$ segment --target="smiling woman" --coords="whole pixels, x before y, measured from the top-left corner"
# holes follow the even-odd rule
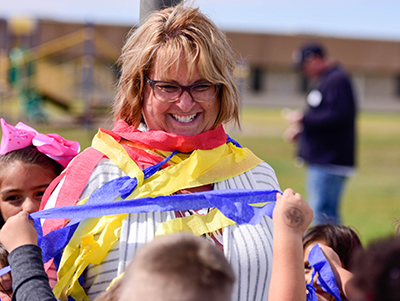
[[[58,284],[53,288],[57,298],[83,300],[95,298],[122,274],[136,252],[144,243],[152,241],[156,235],[185,231],[200,235],[222,250],[230,262],[237,277],[237,282],[232,293],[232,300],[266,300],[269,294],[272,271],[273,232],[279,231],[279,240],[285,243],[285,237],[293,238],[293,232],[298,239],[284,246],[301,253],[301,234],[311,221],[312,211],[298,194],[288,190],[280,199],[274,219],[275,228],[270,217],[262,216],[258,222],[251,222],[240,208],[230,210],[241,213],[231,219],[222,214],[222,207],[211,201],[205,204],[198,202],[190,203],[188,194],[196,192],[210,195],[210,190],[226,190],[230,189],[263,190],[274,198],[280,188],[273,169],[247,149],[243,148],[226,134],[223,125],[231,121],[239,126],[239,110],[240,96],[233,73],[236,64],[233,52],[223,32],[198,9],[183,4],[151,14],[147,20],[128,37],[120,58],[121,70],[117,96],[114,101],[114,130],[99,129],[91,147],[82,152],[68,167],[60,184],[42,204],[43,209],[80,203],[103,205],[121,202],[125,199],[135,199],[139,202],[160,196],[167,196],[169,201],[167,205],[135,213],[103,216],[82,221],[67,245],[57,245],[61,251],[65,246],[60,262],[55,256]],[[64,220],[44,220],[43,227],[44,235],[56,229],[69,229]],[[160,300],[178,300],[174,297],[184,295],[189,287],[180,288],[170,295],[160,289]],[[305,284],[294,280],[295,285],[286,290],[305,300]],[[302,258],[286,251],[289,257],[282,256],[280,261],[290,265],[295,258],[302,273]],[[295,211],[298,223],[282,222],[285,216]],[[51,276],[53,264],[51,260],[45,265]],[[271,291],[282,291],[278,281]],[[247,210],[254,211],[254,207],[246,205]]]

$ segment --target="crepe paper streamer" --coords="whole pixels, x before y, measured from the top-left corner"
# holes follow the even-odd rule
[[[105,155],[115,164],[129,176],[132,178],[136,178],[140,187],[143,183],[144,177],[143,172],[133,160],[129,156],[123,146],[119,143],[110,135],[99,130],[93,139],[92,143],[92,147]]]
[[[221,146],[216,149],[206,151],[196,150],[185,160],[169,169],[172,173],[173,180],[171,180],[171,175],[164,170],[162,176],[156,176],[160,173],[157,173],[151,177],[152,181],[145,183],[140,189],[140,194],[132,196],[140,198],[144,195],[165,194],[169,194],[185,187],[193,187],[189,185],[201,185],[206,181],[212,183],[232,177],[248,170],[259,164],[260,160],[251,153],[248,153],[246,150],[237,148],[230,143]],[[81,237],[87,232],[77,230],[74,236]],[[111,235],[120,228],[120,225],[113,230],[109,230],[109,234],[105,234],[106,236]],[[188,173],[187,166],[189,166],[189,173],[196,176],[195,178],[185,175]],[[227,164],[232,167],[228,171],[222,167]],[[94,195],[103,190],[106,187],[102,187],[93,194]],[[50,258],[55,254],[44,255],[45,258]],[[61,250],[63,246],[59,246],[55,250]],[[120,190],[110,189],[114,193]],[[105,200],[99,195],[99,201]],[[79,244],[73,248],[80,249]],[[61,232],[66,231],[69,233],[67,229],[65,230],[57,230]],[[163,182],[162,187],[156,186]],[[101,246],[110,248],[110,243],[108,246]],[[67,253],[64,250],[63,257]],[[111,199],[115,199],[116,194]],[[94,255],[97,251],[93,250]],[[155,187],[150,184],[154,183]],[[100,221],[97,218],[96,222]],[[100,220],[105,218],[103,216]],[[62,268],[62,261],[60,264]],[[126,159],[130,159],[128,156]]]
[[[119,238],[120,233],[119,228],[126,215],[113,215],[100,218],[88,219],[80,223],[76,232],[64,250],[60,265],[58,272],[58,281],[53,290],[54,295],[64,301],[66,300],[66,296],[70,296],[78,300],[90,300],[86,295],[79,280],[81,275],[89,264],[100,264],[107,255],[109,250]],[[96,233],[100,233],[99,237],[95,237]]]
[[[102,204],[107,201],[110,202],[121,195],[123,199],[129,196],[136,187],[137,186],[137,182],[136,178],[131,178],[128,176],[124,176],[108,182],[90,196],[86,203],[86,210],[80,217],[75,217],[69,222],[69,226],[55,230],[51,232],[43,238],[41,234],[42,231],[39,223],[35,223],[35,227],[38,233],[38,244],[42,249],[43,261],[46,262],[54,257],[61,252],[70,240],[76,229],[79,222],[84,219],[91,216],[87,215],[87,211],[90,210],[87,206],[95,204]],[[162,161],[145,169],[143,172],[145,179],[151,176],[158,171],[161,166],[178,152],[174,152]],[[42,218],[59,218],[57,217],[46,216]],[[103,216],[108,214],[92,216],[93,217]],[[66,219],[71,219],[71,217],[63,217]],[[61,209],[66,207],[56,207]]]
[[[11,271],[11,267],[9,266],[5,266],[7,267],[2,267],[4,268],[0,269],[0,277],[6,274]]]
[[[230,143],[229,142],[236,146],[236,147],[241,148],[243,147],[237,142],[237,141],[233,139],[227,134],[227,139],[226,143]]]
[[[93,226],[98,222],[93,218],[103,216],[110,216],[111,220],[115,215],[120,215],[118,219],[123,220],[127,213],[154,212],[163,211],[176,211],[203,208],[214,207],[219,208],[224,215],[241,224],[246,223],[255,224],[260,222],[262,216],[267,215],[272,216],[274,202],[278,191],[272,190],[253,190],[232,189],[228,190],[219,190],[167,196],[150,197],[121,201],[96,204],[87,204],[53,208],[32,213],[31,217],[35,219],[44,218],[56,218],[71,219],[71,222],[65,227],[54,231],[42,238],[43,256],[44,261],[48,260],[62,251],[69,240],[79,222],[85,219],[92,218]],[[89,261],[90,253],[84,253],[75,260],[86,263],[79,265],[79,272],[74,274],[72,269],[63,282],[59,282],[59,287],[66,287],[71,278],[78,278],[89,263],[97,262],[101,262],[106,254],[105,250],[102,256],[94,255],[97,256]],[[95,241],[91,238],[90,243],[83,244],[82,248],[85,249],[85,245],[92,247],[99,248],[104,247],[101,245],[97,246]],[[81,294],[81,286],[73,286],[70,292],[76,295]],[[262,207],[251,206],[250,204],[258,204],[261,203],[268,203]],[[207,220],[211,216],[197,216],[198,219],[203,219]],[[197,223],[192,223],[195,230],[193,232],[197,231]],[[220,228],[232,224],[232,222],[224,225],[219,224]],[[109,222],[103,221],[104,226],[109,224]],[[213,215],[218,210],[212,210]],[[71,266],[66,266],[68,272]],[[85,229],[81,233],[88,233]],[[54,292],[62,294],[59,290]],[[93,236],[94,231],[89,237]],[[76,279],[73,283],[77,283]],[[79,225],[83,227],[86,225]]]
[[[125,203],[126,201],[118,200],[114,202],[122,191],[124,198],[137,184],[137,188],[126,198],[135,201],[148,197],[153,197],[169,195],[181,189],[195,187],[218,182],[234,177],[253,168],[263,162],[248,150],[237,147],[231,143],[225,144],[227,137],[220,146],[209,149],[196,149],[189,155],[180,153],[173,157],[171,161],[172,165],[150,176],[148,180],[144,180],[144,174],[137,165],[129,156],[124,147],[120,146],[113,136],[106,133],[100,133],[94,140],[93,147],[103,153],[115,164],[132,178],[137,178],[137,183],[128,177],[111,181],[109,185],[104,185],[91,195],[97,195],[82,207],[89,205],[99,205],[105,201],[113,203]],[[78,280],[83,271],[89,263],[99,264],[118,238],[122,221],[126,218],[126,213],[118,215],[109,215],[82,220],[63,252],[58,275],[60,280],[54,290],[56,296],[63,298],[69,296],[79,296],[80,299],[87,298]],[[247,207],[239,205],[237,212],[252,212]],[[253,214],[250,218],[250,222],[256,222],[258,214]],[[78,223],[79,219],[74,218],[69,224]],[[176,137],[179,141],[183,142],[182,137]],[[148,138],[149,138],[155,133],[149,133]],[[107,197],[101,196],[102,193],[106,193]],[[228,204],[222,204],[228,209]],[[127,189],[120,190],[123,186]],[[135,131],[133,135],[139,135]],[[164,158],[167,154],[161,154]],[[177,150],[183,151],[182,147]]]
[[[34,219],[47,218],[55,218],[72,219],[68,226],[73,225],[85,219],[110,215],[151,212],[174,211],[180,211],[205,208],[216,207],[226,216],[239,224],[258,224],[263,216],[267,215],[272,217],[273,207],[269,202],[276,202],[276,193],[281,193],[276,190],[227,189],[225,190],[215,190],[186,194],[182,194],[166,196],[150,197],[120,201],[95,204],[87,204],[52,208],[30,214],[30,217]],[[250,205],[258,203],[269,203],[261,207]]]
[[[313,267],[312,276],[313,280],[317,272],[318,272],[317,284],[320,285],[323,290],[333,296],[334,296],[336,301],[341,301],[340,293],[337,285],[335,279],[334,275],[329,263],[324,254],[319,246],[319,244],[315,244],[310,251],[308,258],[309,266]]]
[[[218,126],[216,129],[207,131],[196,135],[188,136],[182,136],[170,133],[160,130],[149,130],[143,132],[132,127],[122,120],[118,120],[115,125],[112,131],[102,130],[104,132],[112,134],[116,134],[125,139],[139,144],[145,146],[150,149],[156,149],[166,151],[172,151],[177,150],[184,153],[187,153],[198,149],[209,150],[222,145],[226,143],[227,135],[222,125]]]
[[[222,181],[240,174],[249,170],[262,162],[261,160],[248,150],[236,147],[232,143],[224,144],[213,149],[207,150],[195,150],[188,156],[180,153],[175,157],[184,156],[180,162],[162,170],[158,173],[154,174],[150,181],[143,181],[143,174],[134,161],[129,156],[123,147],[111,136],[100,131],[93,141],[93,147],[104,153],[107,157],[132,178],[137,178],[139,190],[133,193],[132,198],[141,197],[163,195],[169,195],[183,188],[187,188],[205,185]]]
[[[144,180],[150,177],[156,173],[159,169],[175,155],[179,152],[175,151],[170,154],[170,155],[160,162],[154,165],[147,168],[143,171],[144,176]],[[137,182],[136,178],[126,181],[125,184],[117,191],[119,191],[122,199],[126,199],[133,191],[136,187],[137,186]]]
[[[208,213],[204,215],[193,214],[185,217],[177,218],[161,223],[156,231],[155,236],[157,237],[176,233],[181,232],[187,232],[191,233],[196,236],[200,236],[204,234],[211,233],[215,232],[228,226],[236,224],[234,221],[226,217],[217,209],[213,209]]]
[[[318,298],[316,294],[316,288],[311,284],[306,283],[306,291],[307,289],[306,301],[318,301]]]
[[[35,146],[40,152],[59,163],[65,168],[68,164],[80,151],[80,144],[76,141],[67,140],[56,134],[41,134],[31,127],[21,122],[18,123],[15,127],[7,124],[3,118],[0,119],[3,134],[0,147],[0,155],[3,155],[11,151],[22,149],[31,145]]]
[[[235,223],[242,224],[258,224],[263,216],[268,215],[271,219],[276,199],[277,190],[262,190],[228,189],[226,190],[216,190],[186,194],[142,198],[122,201],[96,202],[89,204],[60,207],[53,208],[35,212],[29,216],[35,220],[43,218],[54,218],[71,219],[70,223],[63,228],[55,230],[40,239],[39,245],[42,249],[43,261],[46,262],[61,252],[65,247],[74,233],[79,222],[85,219],[112,215],[149,212],[177,211],[215,207],[219,209],[223,216],[215,217],[216,211],[209,216],[203,216],[193,215],[191,223],[187,217],[186,220],[176,219],[161,224],[161,229],[157,230],[156,236],[181,231],[189,231],[185,225],[190,224],[194,234],[199,235],[211,232]],[[267,203],[262,207],[250,206],[250,204],[258,204]],[[38,237],[40,237],[40,229],[38,229]],[[35,227],[41,224],[35,222]],[[197,224],[194,220],[198,220]]]

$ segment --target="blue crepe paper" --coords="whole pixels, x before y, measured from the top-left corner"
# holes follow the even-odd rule
[[[317,294],[316,296],[316,291],[315,287],[311,284],[307,284],[306,282],[306,288],[308,292],[306,301],[318,301]]]
[[[42,249],[43,263],[59,255],[66,246],[79,224],[84,219],[109,215],[150,212],[176,211],[216,207],[226,216],[239,224],[258,224],[265,215],[271,217],[275,206],[276,196],[277,190],[248,190],[242,189],[218,190],[179,195],[163,196],[134,199],[127,199],[137,186],[137,179],[126,176],[112,180],[101,187],[92,194],[84,205],[78,205],[58,207],[32,213],[29,218],[34,219],[34,224],[38,234],[38,244]],[[40,218],[55,218],[70,219],[69,223],[64,227],[53,231],[42,237]],[[160,162],[143,170],[145,180],[155,173],[178,152],[174,151],[170,155]],[[239,143],[227,136],[227,141],[241,148]],[[264,206],[258,207],[248,205],[255,203],[268,203]],[[114,201],[119,197],[126,200]]]
[[[240,224],[257,224],[262,216],[267,215],[272,218],[272,214],[276,199],[276,193],[281,193],[276,190],[258,190],[236,189],[228,189],[224,190],[215,190],[186,194],[171,195],[167,196],[148,197],[136,199],[127,199],[123,201],[110,201],[98,203],[58,207],[48,209],[31,213],[30,217],[34,219],[42,218],[71,219],[70,225],[75,224],[87,218],[100,217],[100,216],[131,213],[157,212],[168,211],[176,211],[205,208],[216,207],[226,216]],[[252,206],[248,205],[257,203],[268,203],[262,207]],[[97,197],[101,200],[101,194]]]
[[[317,284],[326,292],[335,297],[335,301],[341,301],[340,293],[337,285],[335,279],[333,272],[329,263],[324,254],[319,246],[319,244],[315,244],[310,251],[308,258],[309,266],[313,267],[312,278],[312,282],[317,272],[318,272]]]
[[[277,190],[254,190],[238,189],[216,190],[186,194],[140,198],[138,199],[127,199],[123,201],[113,201],[112,194],[118,194],[114,188],[114,184],[118,185],[124,182],[124,179],[119,178],[120,181],[109,182],[93,194],[93,201],[89,204],[59,207],[48,209],[41,211],[35,212],[30,215],[34,220],[44,218],[53,218],[72,219],[65,227],[53,231],[38,240],[42,249],[43,261],[46,262],[61,252],[69,241],[81,220],[109,215],[150,212],[176,211],[214,207],[218,208],[222,214],[240,224],[250,224],[254,225],[260,222],[262,217],[266,215],[272,218],[272,214],[276,199]],[[261,203],[267,203],[264,207],[251,206],[248,204]],[[104,198],[105,193],[110,199]],[[41,223],[35,222],[36,226]],[[101,190],[105,192],[102,196]]]
[[[0,277],[6,274],[11,271],[11,270],[10,266],[7,266],[1,269],[0,270]]]

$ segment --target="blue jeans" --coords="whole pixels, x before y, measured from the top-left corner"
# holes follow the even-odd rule
[[[338,211],[339,211],[339,205],[342,192],[347,178],[344,176],[333,174],[329,172],[329,167],[315,165],[311,165],[307,167],[306,178],[306,191],[309,203],[314,212],[314,218],[313,223],[314,225],[318,224],[327,223],[339,224],[341,222]]]

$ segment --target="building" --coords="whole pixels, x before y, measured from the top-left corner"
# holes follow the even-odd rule
[[[97,113],[108,109],[113,97],[118,74],[117,58],[124,41],[131,28],[126,26],[91,24],[64,23],[51,20],[28,20],[0,20],[0,112],[3,116],[17,102],[21,105],[22,101],[14,101],[29,87],[38,92],[39,106],[50,103],[61,111],[89,118]],[[292,69],[292,51],[306,41],[317,40],[326,45],[329,55],[346,66],[352,75],[359,101],[359,107],[364,110],[400,111],[400,41],[370,40],[315,36],[287,35],[235,32],[225,32],[237,54],[239,65],[238,72],[244,105],[260,105],[297,107],[302,106],[308,85],[307,80]],[[14,55],[21,60],[10,60],[10,54],[17,46],[24,51],[24,57]],[[16,78],[14,83],[10,83],[9,76],[11,70]],[[29,114],[30,107],[22,106],[21,111]],[[23,91],[20,83],[24,83]]]

